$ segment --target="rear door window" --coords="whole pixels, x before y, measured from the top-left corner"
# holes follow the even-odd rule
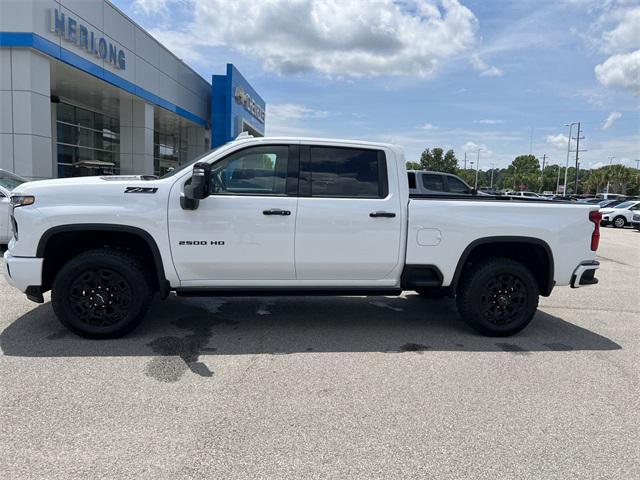
[[[422,174],[422,180],[424,188],[431,191],[444,192],[444,183],[442,175],[430,174]]]
[[[310,196],[315,197],[383,198],[387,196],[386,165],[384,153],[377,150],[331,147],[311,146],[307,168],[306,179],[310,184]]]
[[[447,177],[448,182],[449,192],[457,194],[469,194],[470,190],[468,186],[458,179],[454,177]]]

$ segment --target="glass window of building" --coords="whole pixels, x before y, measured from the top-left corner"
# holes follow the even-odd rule
[[[120,169],[119,160],[119,120],[100,113],[65,103],[58,103],[56,110],[58,177],[63,177],[118,174]]]
[[[154,174],[160,176],[164,175],[169,171],[176,168],[187,161],[187,146],[186,137],[179,133],[173,134],[165,133],[158,131],[154,131]]]

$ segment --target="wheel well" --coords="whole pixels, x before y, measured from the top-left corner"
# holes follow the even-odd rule
[[[113,248],[130,253],[141,261],[144,266],[150,270],[154,290],[162,292],[168,288],[157,247],[152,239],[148,239],[136,231],[126,231],[111,229],[87,229],[74,227],[74,228],[46,233],[38,247],[38,256],[43,258],[42,289],[43,293],[50,290],[57,273],[64,264],[72,258],[85,251],[97,248]]]
[[[541,295],[548,296],[552,291],[554,284],[554,268],[553,259],[550,248],[546,243],[536,239],[496,240],[487,239],[474,242],[464,251],[456,270],[452,284],[453,291],[457,291],[460,279],[467,269],[477,262],[488,258],[503,257],[510,258],[520,262],[532,272],[538,284]]]

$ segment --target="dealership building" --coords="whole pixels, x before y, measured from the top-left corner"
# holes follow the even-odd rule
[[[255,136],[263,136],[265,127],[265,102],[233,65],[227,64],[224,74],[203,78],[107,0],[0,0],[0,167],[30,179],[111,174],[161,174],[196,157],[211,148],[227,142],[245,130]]]

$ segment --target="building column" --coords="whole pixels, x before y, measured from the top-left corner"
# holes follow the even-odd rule
[[[136,98],[126,97],[120,97],[120,174],[150,175],[154,174],[153,140],[154,136],[154,106]]]
[[[52,139],[52,127],[50,95],[51,76],[49,58],[26,48],[0,49],[0,127],[0,168],[6,169],[29,179],[45,179],[54,177],[54,163]]]

